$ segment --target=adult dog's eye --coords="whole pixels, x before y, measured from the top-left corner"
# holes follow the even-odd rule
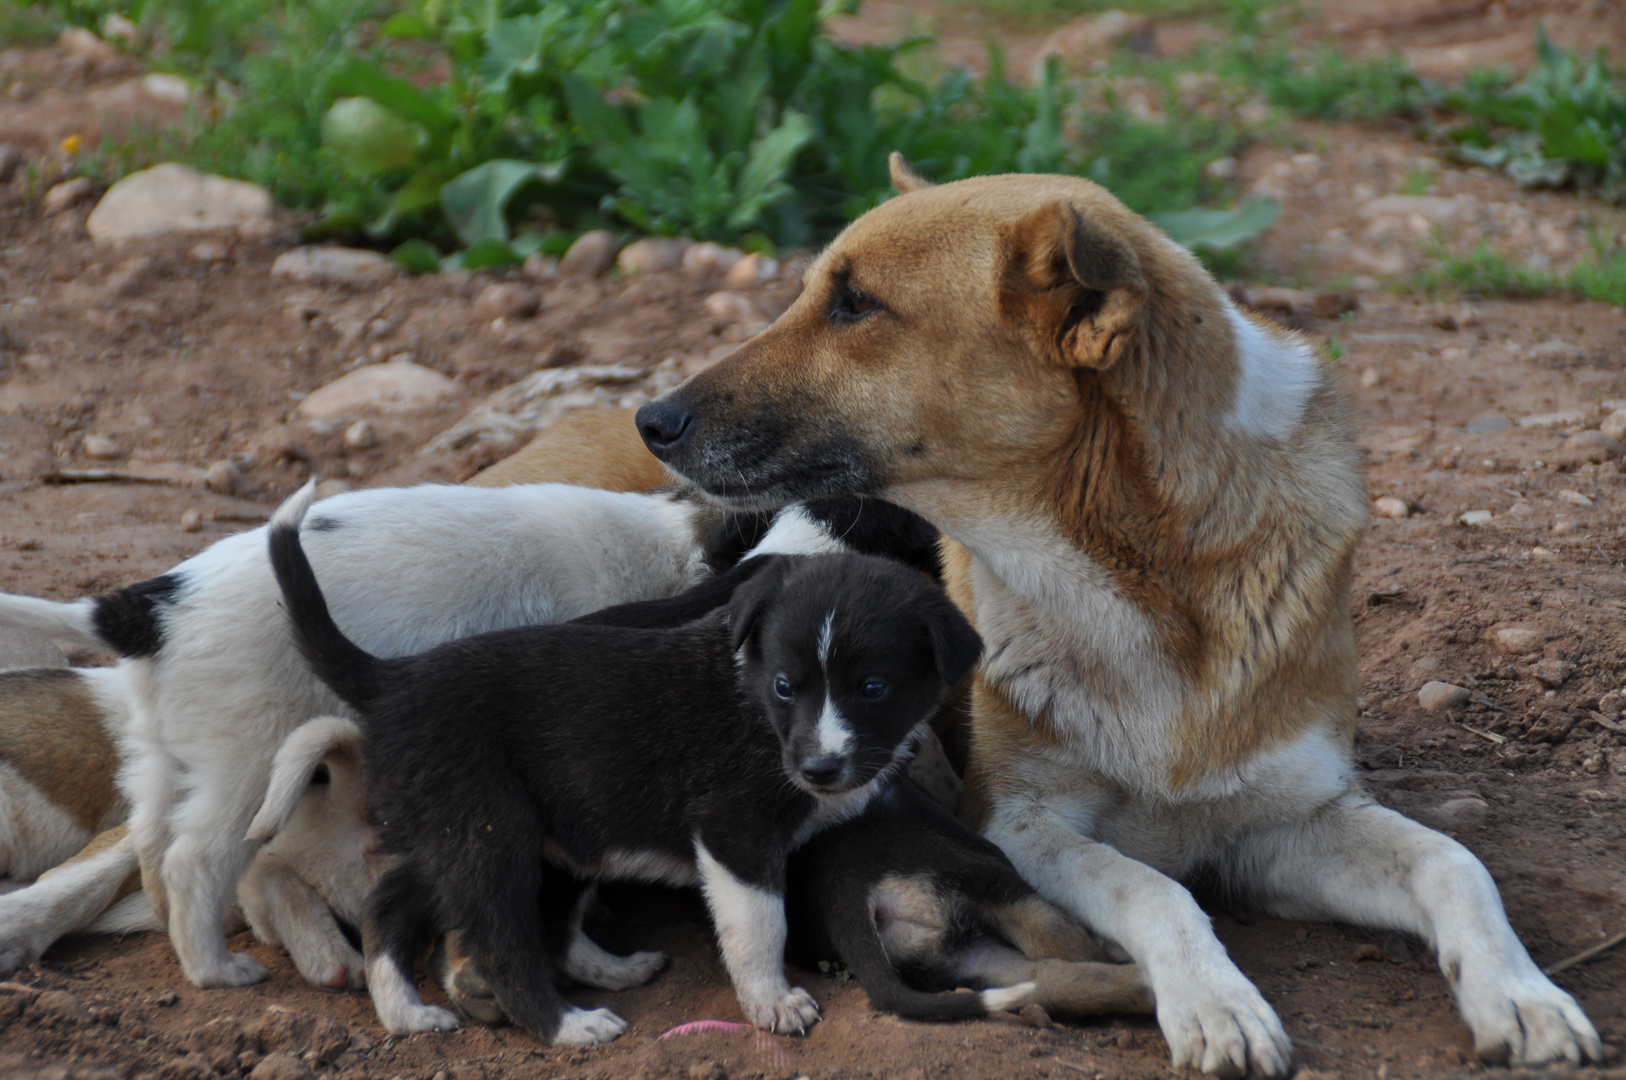
[[[772,686],[777,697],[785,701],[793,700],[794,692],[789,680],[783,676],[777,676]]]
[[[865,700],[876,701],[882,699],[889,690],[888,684],[882,680],[872,679],[866,681],[861,688],[861,695]]]
[[[833,301],[830,312],[831,320],[838,323],[849,324],[859,322],[880,308],[879,302],[872,296],[849,284],[841,287]]]

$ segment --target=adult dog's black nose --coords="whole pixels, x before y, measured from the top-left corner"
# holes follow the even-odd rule
[[[834,755],[823,755],[806,761],[800,767],[801,776],[808,784],[818,787],[825,787],[835,782],[843,771],[844,762],[841,757]]]
[[[668,400],[650,402],[639,408],[635,416],[635,422],[641,436],[650,450],[658,454],[676,449],[693,431],[695,419],[694,414],[681,404]]]

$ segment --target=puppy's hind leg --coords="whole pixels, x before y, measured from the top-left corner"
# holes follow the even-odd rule
[[[236,769],[231,775],[195,770],[196,788],[174,814],[174,840],[164,855],[162,877],[169,904],[170,937],[184,971],[194,984],[203,988],[245,986],[266,978],[267,970],[249,955],[228,952],[221,929],[238,881],[257,850],[258,844],[242,839],[255,809],[253,786],[245,793],[243,778]]]
[[[418,957],[428,946],[436,930],[431,916],[432,896],[408,865],[398,865],[384,874],[368,900],[369,912],[363,931],[367,981],[376,1013],[385,1029],[392,1034],[428,1031],[451,1031],[460,1026],[457,1017],[448,1010],[423,1003],[411,978]]]
[[[1290,918],[1332,919],[1413,932],[1432,944],[1483,1061],[1527,1066],[1601,1059],[1602,1046],[1595,1030],[1572,997],[1551,983],[1533,962],[1507,920],[1497,889],[1487,870],[1463,845],[1377,804],[1363,794],[1351,793],[1331,802],[1306,819],[1256,834],[1243,842],[1232,869],[1235,879],[1274,914]]]
[[[611,954],[589,938],[582,927],[585,910],[593,899],[595,889],[589,888],[582,891],[570,915],[570,935],[560,967],[564,974],[582,984],[601,989],[619,991],[645,984],[667,964],[668,956],[658,951],[642,951],[623,957]]]
[[[1063,910],[1036,894],[1020,888],[1014,898],[986,902],[979,913],[987,924],[1022,951],[1018,953],[987,939],[969,948],[956,959],[961,978],[983,985],[1014,985],[1025,981],[1035,984],[1030,998],[1048,1011],[1071,1016],[1086,1016],[1104,1013],[1151,1013],[1156,1010],[1150,988],[1137,965],[1104,963],[1105,956],[1086,929]]]
[[[358,989],[365,983],[363,958],[348,942],[326,901],[278,854],[261,851],[238,887],[238,897],[249,924],[260,941],[285,948],[305,981],[331,990]]]

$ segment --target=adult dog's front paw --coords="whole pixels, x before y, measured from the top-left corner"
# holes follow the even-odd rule
[[[1176,1067],[1188,1065],[1217,1076],[1234,1078],[1246,1075],[1283,1076],[1288,1072],[1291,1058],[1291,1043],[1277,1016],[1254,987],[1238,971],[1232,976],[1197,976],[1173,987],[1157,987],[1157,1016]]]
[[[212,965],[192,974],[191,981],[200,988],[227,988],[248,986],[264,980],[269,974],[268,969],[247,954],[227,953],[224,962]]]
[[[815,999],[801,987],[791,987],[775,999],[746,1005],[747,1016],[755,1026],[779,1034],[805,1034],[820,1017],[819,1007]]]
[[[1496,978],[1488,975],[1474,978],[1465,970],[1458,992],[1458,1004],[1474,1038],[1476,1054],[1488,1065],[1541,1066],[1567,1060],[1573,1063],[1602,1060],[1602,1044],[1594,1027],[1571,996],[1557,987],[1537,970],[1521,976]]]
[[[574,1009],[566,1014],[552,1040],[555,1045],[595,1045],[610,1041],[618,1037],[626,1030],[627,1022],[609,1009],[600,1008],[590,1010]]]

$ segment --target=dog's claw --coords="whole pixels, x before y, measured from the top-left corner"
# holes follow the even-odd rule
[[[1535,970],[1521,978],[1485,978],[1477,981],[1482,989],[1470,990],[1470,977],[1465,973],[1458,1002],[1474,1037],[1476,1054],[1484,1063],[1534,1068],[1565,1061],[1575,1064],[1602,1060],[1602,1045],[1599,1035],[1572,997]]]
[[[1176,1067],[1188,1066],[1231,1080],[1247,1075],[1274,1077],[1287,1074],[1291,1058],[1290,1041],[1273,1010],[1239,972],[1230,986],[1189,986],[1182,992],[1159,994],[1158,1017]]]
[[[750,1018],[756,1026],[777,1034],[792,1034],[805,1035],[809,1029],[819,1018],[819,1007],[815,999],[804,989],[798,987],[789,989],[783,996],[761,1008],[752,1010]]]

